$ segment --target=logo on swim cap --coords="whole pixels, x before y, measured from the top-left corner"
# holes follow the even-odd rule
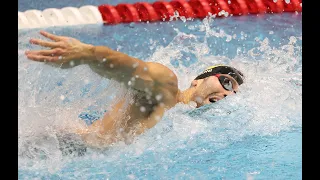
[[[208,67],[204,72],[201,73],[203,74],[207,73],[212,72],[213,69],[219,66],[223,66],[222,63],[221,65],[217,65]]]
[[[227,74],[234,78],[238,83],[240,86],[243,82],[243,74],[239,71],[236,69],[232,67],[221,64],[216,65],[212,66],[209,67],[198,76],[194,80],[203,79],[210,76],[217,74]]]
[[[206,70],[210,69],[214,69],[216,67],[223,66],[227,66],[222,64],[216,64],[218,65],[211,66],[206,69]]]

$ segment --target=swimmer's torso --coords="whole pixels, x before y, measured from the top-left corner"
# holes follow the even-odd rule
[[[84,133],[83,131],[79,133],[87,143],[96,146],[104,146],[122,140],[127,141],[134,136],[142,133],[141,126],[144,125],[148,127],[153,126],[155,119],[160,120],[163,114],[165,109],[172,107],[176,104],[176,96],[178,92],[177,79],[173,72],[165,67],[157,63],[150,63],[148,66],[152,73],[146,78],[139,74],[134,74],[131,76],[135,77],[140,76],[135,81],[135,86],[127,90],[133,94],[129,98],[126,96],[122,97],[112,106],[112,110],[106,113],[102,119],[95,121]]]

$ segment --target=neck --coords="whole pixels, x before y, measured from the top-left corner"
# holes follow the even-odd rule
[[[185,104],[187,104],[191,101],[192,93],[192,89],[190,88],[188,89],[187,89],[183,91],[180,90],[178,91],[177,100],[178,103],[181,102]]]

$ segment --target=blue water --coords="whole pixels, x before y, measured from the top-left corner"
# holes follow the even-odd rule
[[[23,53],[26,49],[37,48],[26,43],[30,37],[40,37],[38,33],[39,29],[18,30],[18,84],[19,162],[18,179],[278,179],[302,179],[302,100],[301,96],[302,68],[302,39],[301,14],[285,13],[281,15],[273,14],[208,20],[180,21],[143,24],[122,24],[115,26],[89,25],[47,28],[47,31],[66,36],[71,36],[96,45],[105,45],[146,61],[160,62],[170,67],[178,76],[180,89],[186,89],[193,78],[207,66],[218,63],[230,64],[242,70],[247,77],[237,96],[229,97],[215,104],[194,110],[191,106],[179,104],[168,111],[160,122],[152,129],[129,145],[119,143],[101,152],[90,150],[82,157],[62,156],[57,144],[57,126],[65,126],[77,120],[96,119],[107,110],[114,99],[126,91],[115,82],[104,79],[95,74],[85,64],[71,69],[60,69],[27,60]],[[19,1],[19,10],[32,9],[24,3],[35,4],[32,8],[41,9],[47,8],[48,4],[31,1]],[[65,1],[50,7],[69,6],[73,3]],[[92,4],[89,0],[85,4]]]

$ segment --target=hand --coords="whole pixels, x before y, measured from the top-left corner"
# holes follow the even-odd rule
[[[75,60],[86,59],[92,55],[93,53],[94,46],[87,44],[85,44],[74,38],[64,36],[60,36],[54,35],[44,31],[40,31],[40,34],[47,38],[51,39],[53,41],[46,41],[38,39],[30,39],[30,43],[42,46],[43,47],[48,47],[52,49],[26,51],[25,53],[28,59],[36,61],[45,62],[63,63],[71,61],[71,60]]]

